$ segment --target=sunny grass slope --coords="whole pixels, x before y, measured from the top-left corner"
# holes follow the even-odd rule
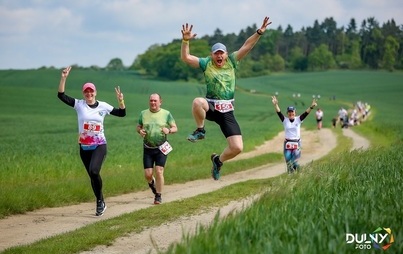
[[[87,177],[79,160],[76,142],[76,117],[73,110],[66,107],[57,100],[55,89],[59,76],[59,71],[44,72],[0,72],[0,103],[4,110],[0,118],[1,155],[0,188],[0,217],[45,207],[59,206],[92,200]],[[141,141],[134,132],[138,112],[146,106],[149,93],[157,91],[163,94],[167,107],[174,113],[182,132],[172,136],[172,142],[178,147],[185,148],[185,155],[179,148],[170,158],[168,164],[173,170],[167,172],[167,184],[211,177],[205,171],[210,167],[208,157],[212,146],[220,150],[225,142],[215,124],[207,123],[209,142],[190,144],[183,138],[194,124],[191,118],[188,106],[194,96],[199,95],[201,86],[178,83],[169,83],[143,80],[132,74],[119,74],[112,80],[110,73],[89,73],[82,71],[73,79],[70,87],[71,95],[79,97],[82,80],[91,80],[91,76],[99,76],[99,86],[103,87],[102,100],[113,102],[113,85],[108,93],[108,86],[116,82],[126,89],[126,98],[129,115],[124,120],[110,118],[105,121],[108,127],[109,154],[102,173],[105,180],[105,192],[108,196],[146,189],[143,180],[141,166]],[[353,85],[347,84],[316,86],[314,91],[322,94],[342,92],[337,101],[324,100],[320,102],[327,112],[337,111],[339,105],[347,105],[358,99],[368,100],[374,107],[374,119],[357,129],[362,130],[374,137],[380,137],[380,144],[385,145],[402,138],[402,119],[389,118],[391,106],[399,102],[400,73],[387,75],[380,73],[384,86],[383,91],[378,91],[379,79],[376,73],[365,73],[357,72],[352,80],[363,79],[363,76],[371,76],[362,87],[359,81]],[[242,90],[237,97],[237,115],[243,129],[246,150],[250,149],[275,135],[281,128],[270,104],[270,92],[249,93]],[[327,76],[335,73],[313,73],[310,77],[287,75],[287,82],[280,85],[278,77],[267,77],[258,79],[266,88],[275,87],[281,94],[290,92],[291,88],[311,89],[313,79],[324,82],[335,80]],[[123,234],[119,232],[104,231],[112,235],[103,239],[88,239],[79,237],[79,244],[73,244],[72,249],[86,249],[100,243],[107,243]],[[242,167],[227,163],[225,174],[261,165],[273,160],[272,156],[262,157],[246,161]],[[283,105],[294,104],[300,109],[304,103],[303,99],[296,100],[290,95],[285,95],[282,99]],[[61,240],[57,237],[56,243],[50,243],[51,247],[40,247],[38,253],[43,253],[43,249],[54,250],[63,246],[69,254],[69,245],[58,244]],[[241,85],[253,88],[255,82],[251,79],[242,81]],[[314,128],[315,124],[313,119],[303,124],[308,128]],[[225,196],[234,199],[243,195],[230,195]],[[105,225],[101,224],[90,230],[99,231],[96,227]],[[218,201],[224,197],[214,195]],[[72,231],[72,237],[77,239],[77,235]],[[382,153],[375,156],[389,156]],[[190,154],[197,154],[200,156],[187,156]],[[111,224],[120,224],[114,220]],[[48,78],[55,75],[54,80]],[[189,161],[194,162],[189,167]],[[137,220],[136,214],[132,219]]]
[[[0,205],[0,218],[45,207],[53,207],[92,201],[93,197],[86,174],[78,155],[77,134],[77,120],[75,112],[57,99],[57,87],[60,76],[60,70],[39,70],[13,71],[0,71],[0,105],[2,109],[0,131]],[[225,140],[216,124],[206,121],[207,141],[193,144],[185,140],[186,136],[194,130],[194,121],[191,116],[190,106],[194,96],[204,96],[204,86],[199,84],[190,84],[182,82],[164,82],[145,79],[133,72],[113,72],[82,70],[73,70],[65,91],[73,97],[81,98],[81,87],[84,82],[93,81],[98,87],[98,99],[115,104],[114,86],[119,84],[125,96],[127,114],[126,118],[107,117],[105,123],[108,142],[108,154],[102,170],[104,180],[104,192],[107,197],[146,189],[143,178],[141,140],[135,131],[139,112],[148,106],[148,97],[151,92],[159,92],[163,98],[163,106],[172,112],[179,128],[179,132],[168,137],[174,148],[166,167],[166,184],[179,183],[209,177],[210,153],[221,151],[225,146]],[[321,94],[319,104],[325,112],[324,127],[330,127],[330,121],[340,106],[348,106],[357,100],[368,101],[373,107],[372,120],[356,129],[373,140],[378,140],[375,144],[387,145],[402,136],[403,118],[396,118],[392,109],[400,100],[402,73],[337,71],[299,74],[285,74],[239,80],[236,101],[236,114],[243,132],[245,153],[276,135],[282,128],[270,100],[271,95],[278,91],[282,109],[288,105],[297,105],[297,112],[301,112],[311,100],[311,94]],[[235,163],[226,163],[223,175],[265,164],[274,160],[282,161],[280,154],[275,154]],[[315,121],[313,116],[309,116],[304,122],[304,128],[315,129]],[[292,95],[300,92],[301,97],[295,99]],[[332,95],[336,95],[337,100],[328,100]],[[382,81],[383,87],[379,86]]]

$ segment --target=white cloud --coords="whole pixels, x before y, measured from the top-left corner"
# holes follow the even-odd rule
[[[181,25],[187,22],[194,25],[194,31],[199,36],[212,35],[217,27],[225,33],[237,33],[248,26],[255,24],[259,26],[265,16],[269,16],[273,23],[270,27],[275,28],[281,25],[284,29],[289,23],[296,32],[303,27],[312,26],[315,20],[321,22],[326,18],[333,17],[339,27],[348,24],[351,18],[355,18],[358,25],[366,18],[373,17],[381,24],[394,17],[397,24],[402,24],[402,6],[398,0],[306,0],[302,1],[286,0],[220,0],[107,0],[71,0],[67,1],[25,0],[0,0],[0,69],[15,68],[37,68],[41,66],[52,66],[61,67],[71,64],[86,66],[95,65],[104,66],[113,58],[117,57],[122,59],[125,65],[130,65],[138,54],[142,53],[150,46],[157,43],[164,44],[181,37]]]

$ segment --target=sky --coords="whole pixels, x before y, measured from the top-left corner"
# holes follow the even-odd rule
[[[240,30],[255,25],[260,27],[265,16],[269,16],[272,23],[269,28],[277,29],[280,25],[284,29],[290,24],[295,32],[304,27],[313,26],[315,20],[322,22],[326,18],[334,18],[338,27],[347,26],[353,17],[359,28],[362,21],[373,16],[381,25],[389,20],[394,19],[397,25],[403,25],[403,2],[399,0],[237,0],[70,0],[66,1],[54,0],[0,0],[0,69],[33,69],[45,66],[60,68],[76,64],[83,67],[96,66],[105,67],[111,59],[120,58],[125,66],[130,66],[138,55],[143,53],[151,46],[157,44],[166,44],[181,38],[182,24],[188,23],[193,25],[193,31],[200,37],[214,34],[215,29],[220,29],[224,34],[233,33],[238,34]]]

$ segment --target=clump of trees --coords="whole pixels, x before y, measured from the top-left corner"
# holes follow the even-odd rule
[[[247,77],[267,75],[273,72],[292,71],[313,71],[335,69],[382,69],[390,71],[403,70],[403,25],[398,26],[392,18],[381,26],[375,18],[371,17],[362,21],[360,28],[353,17],[347,26],[338,27],[336,21],[332,18],[326,18],[320,24],[316,19],[312,27],[304,27],[299,31],[295,31],[289,24],[284,30],[281,25],[276,29],[269,29],[260,39],[248,56],[242,60],[238,77]],[[122,71],[129,69],[160,79],[175,80],[203,80],[203,74],[197,69],[190,68],[181,61],[180,56],[181,39],[176,39],[165,45],[155,44],[150,46],[144,53],[137,56],[129,68],[125,67],[121,59],[117,58],[110,60],[106,67],[91,66],[90,69]],[[207,35],[191,41],[191,53],[197,56],[205,57],[210,54],[210,46],[218,41],[226,44],[229,51],[234,51],[240,48],[246,39],[257,30],[257,25],[253,25],[241,30],[238,34],[232,33],[224,35],[221,30],[217,28],[212,36]]]
[[[381,25],[372,17],[362,21],[360,28],[358,28],[355,19],[351,19],[347,27],[338,27],[336,21],[332,18],[326,18],[321,24],[316,20],[312,27],[303,28],[295,33],[289,24],[284,30],[280,25],[277,29],[267,30],[258,43],[246,58],[242,60],[239,76],[246,77],[266,75],[272,72],[289,71],[313,71],[335,69],[383,69],[391,71],[398,69],[403,69],[403,26],[398,26],[393,19]],[[137,57],[130,68],[161,79],[178,80],[203,79],[200,70],[190,68],[180,61],[180,45],[181,41],[177,39],[165,45],[154,44],[145,52]],[[257,30],[256,24],[241,30],[238,35],[233,33],[224,35],[221,30],[217,28],[212,36],[207,35],[191,41],[191,53],[198,56],[207,56],[211,45],[218,41],[225,43],[230,52],[239,49],[247,38]]]

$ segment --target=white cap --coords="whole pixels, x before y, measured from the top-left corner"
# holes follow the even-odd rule
[[[213,53],[217,53],[215,52],[219,51],[227,52],[226,46],[224,44],[220,43],[217,43],[213,45],[211,49],[212,54]]]

